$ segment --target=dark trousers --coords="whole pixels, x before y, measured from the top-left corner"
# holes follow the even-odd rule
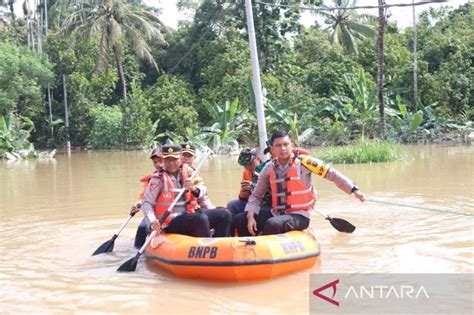
[[[168,225],[164,230],[167,233],[172,233],[186,235],[196,237],[210,237],[210,227],[209,220],[207,215],[201,212],[196,212],[192,213],[185,213],[174,218]]]
[[[137,229],[134,244],[135,248],[140,249],[143,244],[145,243],[147,235],[150,233],[149,225],[148,221],[146,217],[144,217],[140,223]]]
[[[227,209],[222,207],[218,207],[214,209],[201,209],[200,211],[205,214],[208,218],[209,224],[211,229],[213,228],[215,231],[213,237],[225,237],[229,236],[232,217],[231,212]]]
[[[169,224],[165,230],[166,233],[173,233],[199,237],[209,237],[211,227],[215,230],[214,237],[225,237],[229,236],[230,226],[232,220],[230,211],[221,207],[213,209],[199,210],[194,213],[188,213],[175,217]],[[149,226],[148,220],[144,217],[137,229],[134,246],[138,249],[145,243],[147,235],[151,232]]]
[[[285,233],[289,231],[306,229],[309,225],[310,219],[298,214],[289,214],[273,216],[270,209],[263,206],[260,210],[259,214],[254,216],[257,224],[257,234],[269,235]],[[247,217],[247,212],[244,212],[237,215],[234,219],[233,223],[238,232],[239,236],[251,236],[247,227],[248,222]]]
[[[235,200],[231,200],[227,205],[227,210],[228,208],[231,213],[233,218],[238,214],[244,212],[245,207],[247,203],[247,201],[245,201],[238,199],[233,199]]]
[[[230,228],[230,235],[234,237],[235,232],[234,219],[238,214],[243,213],[247,202],[239,199],[235,199],[230,201],[227,205],[227,210],[228,208],[232,215],[232,220]]]

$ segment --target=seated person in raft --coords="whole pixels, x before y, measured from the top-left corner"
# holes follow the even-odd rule
[[[198,199],[202,191],[207,191],[203,186],[195,185],[191,177],[192,173],[192,169],[186,164],[181,164],[181,155],[182,149],[180,145],[164,145],[162,148],[163,160],[164,164],[163,171],[153,175],[149,181],[144,194],[141,208],[149,220],[151,229],[159,231],[163,228],[164,232],[171,233],[181,234],[198,237],[210,237],[210,227],[215,228],[216,234],[220,231],[220,233],[228,235],[230,224],[230,212],[226,209],[220,208],[209,210],[214,212],[213,215],[218,218],[212,222],[207,214],[203,213],[198,207]],[[174,200],[177,193],[184,188],[185,192],[175,205],[171,210],[172,214],[165,220],[166,227],[161,226],[159,220],[163,215]]]
[[[139,195],[139,200],[131,207],[130,214],[133,215],[140,211],[141,206],[143,197],[147,186],[149,181],[154,174],[159,174],[163,169],[163,157],[161,147],[158,147],[154,149],[153,148],[150,158],[152,161],[155,170],[152,173],[140,178],[140,182],[144,185],[142,191]],[[140,223],[137,229],[135,239],[134,246],[138,249],[145,243],[146,237],[150,232],[149,226],[150,224],[146,216],[145,216]]]
[[[182,143],[181,146],[182,147],[181,162],[190,166],[194,172],[195,169],[193,165],[196,158],[196,148],[193,144],[189,143]],[[206,209],[214,209],[216,208],[211,201],[207,192],[207,191],[201,193],[198,199],[198,203],[201,208]],[[202,182],[202,178],[197,174],[194,181],[195,184]]]
[[[256,185],[245,208],[245,212],[236,216],[233,223],[238,232],[239,236],[254,236],[258,234],[268,235],[284,233],[294,230],[303,230],[309,227],[310,219],[310,211],[314,206],[315,202],[311,177],[312,173],[331,181],[341,190],[348,194],[352,194],[361,201],[365,200],[364,194],[360,192],[359,187],[351,180],[333,168],[326,165],[321,161],[306,155],[300,155],[296,156],[293,152],[293,144],[290,135],[285,131],[278,131],[272,134],[270,141],[271,149],[274,159],[268,163],[261,172]],[[272,208],[260,208],[261,201],[264,195],[269,189],[271,193]]]

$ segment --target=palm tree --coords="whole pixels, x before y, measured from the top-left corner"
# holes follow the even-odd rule
[[[333,0],[333,6],[339,9],[335,10],[321,11],[314,11],[319,15],[325,18],[325,23],[330,25],[326,29],[330,31],[330,39],[333,43],[343,47],[343,49],[351,53],[358,53],[358,46],[366,37],[375,37],[375,30],[370,26],[364,23],[364,20],[371,18],[373,16],[367,15],[358,15],[355,10],[347,9],[347,7],[353,7],[357,2],[357,0]],[[322,8],[328,9],[329,7],[325,5],[321,5]]]
[[[152,13],[145,10],[140,6],[132,5],[122,0],[89,0],[84,2],[75,1],[72,7],[72,11],[66,19],[63,25],[65,32],[73,35],[73,38],[89,38],[97,34],[100,36],[99,52],[96,64],[96,71],[101,72],[106,68],[109,60],[111,50],[114,55],[117,71],[119,76],[124,104],[127,104],[127,90],[122,60],[122,53],[121,44],[124,39],[129,42],[137,58],[145,60],[158,69],[157,65],[151,53],[151,49],[145,40],[156,40],[162,43],[166,43],[161,32],[165,27],[159,18]]]
[[[9,8],[11,16],[11,24],[15,33],[15,38],[17,46],[18,44],[18,34],[16,28],[16,23],[14,10],[14,6],[15,0],[0,0],[0,6],[6,6]]]

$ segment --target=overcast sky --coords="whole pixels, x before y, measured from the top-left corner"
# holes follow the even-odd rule
[[[176,0],[145,0],[145,3],[151,6],[156,6],[162,8],[163,12],[161,18],[166,24],[176,29],[179,20],[186,19],[186,16],[179,12],[176,7]],[[412,24],[412,11],[411,7],[403,7],[401,8],[389,8],[391,15],[389,19],[397,21],[398,25],[401,27],[405,27]],[[465,3],[470,2],[466,0],[452,0],[446,3],[421,5],[416,7],[416,12],[419,13],[431,7],[451,6],[456,8]],[[305,26],[309,26],[313,24],[315,19],[308,10],[303,12],[302,18],[302,22]],[[377,5],[378,1],[376,0],[359,0],[357,5]],[[386,4],[412,3],[412,0],[386,0]],[[377,15],[378,13],[377,9],[373,9],[369,10],[359,10],[359,12]],[[330,6],[332,2],[325,0],[324,3]],[[261,0],[264,2],[273,2],[270,0]],[[421,0],[415,0],[415,2],[419,2]]]

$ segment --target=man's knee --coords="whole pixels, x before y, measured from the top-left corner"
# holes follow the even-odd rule
[[[228,209],[233,217],[235,217],[235,216],[243,211],[243,203],[241,200],[237,199],[233,200],[232,200],[228,203],[226,208]]]
[[[194,213],[194,216],[192,224],[192,236],[199,237],[209,237],[210,235],[210,224],[207,216],[203,213]]]
[[[245,211],[244,213],[240,213],[235,216],[232,221],[232,229],[234,229],[234,231],[230,231],[232,236],[235,231],[235,228],[236,229],[239,236],[248,236],[249,234],[247,227],[247,217]]]
[[[274,217],[269,219],[265,222],[263,233],[263,235],[267,235],[278,234],[283,233],[284,227],[285,222],[281,222],[278,217]]]
[[[203,213],[195,213],[194,216],[194,220],[193,220],[195,224],[200,224],[209,225],[209,220],[207,215]]]
[[[230,223],[232,219],[232,214],[230,210],[225,208],[218,208],[221,212],[220,214],[223,222]]]
[[[235,226],[239,226],[245,224],[246,226],[246,213],[239,213],[233,218],[233,222]]]
[[[235,201],[236,200],[231,200],[231,202],[230,200],[226,206],[227,209],[232,209],[234,207]]]

